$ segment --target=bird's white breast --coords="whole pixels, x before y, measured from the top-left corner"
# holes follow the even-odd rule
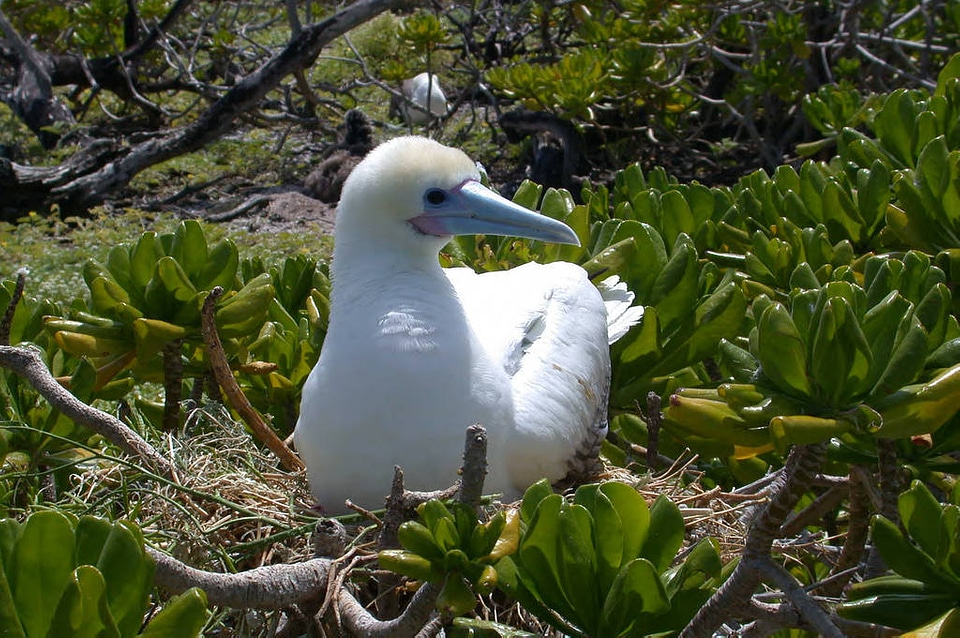
[[[320,360],[304,385],[301,418],[296,431],[296,446],[310,471],[312,489],[326,508],[338,512],[346,497],[368,506],[378,506],[389,491],[394,465],[402,465],[409,489],[437,489],[452,484],[457,476],[466,427],[479,421],[488,428],[491,458],[500,458],[505,430],[513,420],[508,376],[491,364],[468,324],[458,300],[446,280],[424,281],[424,275],[395,278],[388,291],[369,290],[336,307],[331,319]],[[491,466],[489,489],[503,489],[507,485],[504,470]]]

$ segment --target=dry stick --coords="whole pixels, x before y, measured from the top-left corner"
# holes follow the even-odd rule
[[[204,301],[202,312],[202,329],[204,341],[206,345],[211,368],[218,383],[223,390],[230,406],[236,411],[257,437],[262,442],[279,458],[284,468],[289,471],[298,471],[304,468],[303,463],[266,424],[240,389],[228,364],[215,324],[214,309],[216,302],[223,293],[222,287],[216,286]]]
[[[138,457],[158,473],[179,484],[174,466],[134,431],[115,417],[83,403],[57,382],[45,365],[38,351],[32,348],[0,345],[0,366],[7,368],[26,379],[51,405],[75,422],[102,436],[128,454]]]
[[[661,403],[661,398],[657,393],[650,391],[647,396],[647,407],[648,441],[646,459],[648,468],[652,471],[658,467],[659,463],[659,434],[662,422]]]
[[[487,468],[487,439],[486,432],[483,426],[478,423],[467,427],[459,495],[457,497],[460,502],[476,507],[480,505]]]
[[[779,537],[784,538],[795,536],[808,526],[816,523],[827,514],[834,511],[847,496],[849,491],[847,485],[841,484],[832,486],[819,496],[809,505],[795,515],[791,515],[784,523],[779,533]]]
[[[760,563],[759,568],[761,574],[780,588],[788,598],[803,620],[810,624],[822,636],[835,636],[839,638],[843,638],[843,634],[839,630],[825,610],[805,592],[790,573],[780,565],[771,560],[765,560]]]
[[[158,550],[148,547],[147,551],[156,561],[155,583],[160,587],[174,594],[178,594],[192,587],[199,587],[206,593],[209,604],[237,608],[277,609],[307,600],[326,584],[331,561],[324,558],[315,558],[301,563],[268,565],[236,573],[225,574],[200,570],[189,566]]]
[[[794,446],[789,455],[783,472],[771,486],[774,493],[770,500],[759,512],[749,527],[741,560],[731,575],[700,610],[679,636],[683,638],[708,637],[726,620],[749,614],[753,594],[762,581],[767,564],[772,560],[770,555],[773,542],[777,537],[783,522],[793,509],[820,468],[826,449],[825,444]],[[823,634],[829,636],[843,636],[834,626],[834,632]],[[809,623],[817,620],[804,617]]]
[[[897,450],[893,439],[881,438],[876,440],[879,460],[880,505],[879,514],[895,523],[899,523],[899,514],[897,504],[900,491],[900,470],[897,460]],[[872,547],[869,554],[863,579],[867,579],[882,575],[887,571],[887,566],[876,547]]]
[[[855,465],[851,467],[849,485],[849,521],[845,541],[837,562],[831,571],[830,581],[819,589],[824,596],[839,596],[853,575],[852,568],[859,564],[863,554],[867,539],[871,512],[868,485],[873,479],[864,467]],[[833,577],[840,574],[845,574],[839,578]]]
[[[162,429],[167,432],[174,432],[178,429],[180,420],[180,404],[182,397],[183,367],[182,356],[183,339],[174,339],[166,344],[162,351],[162,358],[164,390],[164,404],[162,420]]]
[[[23,270],[17,272],[17,278],[14,290],[10,301],[0,322],[0,345],[10,345],[10,337],[14,313],[23,295],[26,276]]]

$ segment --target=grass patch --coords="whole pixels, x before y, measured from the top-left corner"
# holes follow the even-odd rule
[[[27,269],[27,294],[60,302],[69,302],[76,298],[88,296],[81,274],[82,265],[89,259],[104,261],[112,247],[122,243],[134,243],[145,230],[160,233],[172,233],[181,218],[171,213],[149,212],[133,209],[109,212],[103,209],[96,209],[89,218],[69,218],[62,220],[55,216],[45,217],[31,211],[18,224],[0,223],[0,280],[15,279],[18,269]],[[203,230],[211,243],[225,236],[237,243],[241,259],[257,256],[267,265],[279,263],[285,258],[303,254],[326,260],[332,253],[332,238],[323,235],[318,228],[309,241],[304,241],[305,233],[288,231],[250,233],[241,224],[207,224]]]

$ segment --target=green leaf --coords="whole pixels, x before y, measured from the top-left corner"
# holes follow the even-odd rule
[[[30,636],[46,636],[50,626],[57,601],[67,585],[75,566],[75,543],[74,528],[67,516],[55,511],[40,511],[31,515],[27,520],[14,550],[10,582],[16,607],[26,634]]]
[[[163,350],[166,345],[175,340],[182,339],[187,336],[188,330],[181,326],[158,319],[139,318],[133,321],[133,329],[138,361],[147,361]]]
[[[556,629],[569,636],[583,636],[582,632],[573,626],[565,619],[561,617],[552,609],[544,604],[535,592],[526,586],[516,562],[513,557],[508,556],[499,560],[496,564],[498,576],[498,586],[507,594],[518,601],[526,611],[530,612]]]
[[[110,611],[122,635],[134,635],[142,622],[144,612],[148,604],[155,569],[154,560],[144,551],[142,538],[138,530],[129,523],[121,521],[113,523],[102,547],[95,565],[106,581],[106,592]],[[79,534],[81,528],[89,517],[84,517],[78,524],[77,530]]]
[[[208,616],[206,595],[201,589],[194,587],[175,597],[153,618],[138,638],[191,638],[200,635]]]
[[[608,499],[620,518],[623,535],[621,565],[639,556],[649,531],[650,523],[650,511],[644,499],[634,488],[627,484],[618,482],[605,482],[600,487],[600,492]]]
[[[698,226],[694,218],[693,213],[687,201],[680,192],[674,190],[663,193],[660,202],[662,213],[662,225],[664,240],[670,244],[674,244],[681,233],[692,236],[698,231]]]
[[[532,520],[535,512],[542,500],[554,494],[553,490],[548,479],[543,478],[532,485],[525,491],[522,501],[520,510],[521,514],[521,520],[528,524]]]
[[[681,591],[701,588],[709,580],[718,578],[723,568],[717,541],[711,538],[703,538],[690,552],[678,568],[666,579],[665,590],[671,600]]]
[[[943,510],[938,501],[920,481],[913,481],[909,489],[901,494],[898,499],[898,507],[902,522],[910,537],[919,545],[920,549],[933,558],[936,563],[942,564],[950,548],[950,537],[946,534],[941,521]]]
[[[621,570],[604,600],[602,614],[604,631],[600,635],[621,635],[632,627],[640,614],[660,614],[670,610],[670,603],[659,578],[657,569],[646,559],[638,558],[627,563]]]
[[[513,197],[513,202],[532,210],[537,210],[537,206],[540,201],[543,190],[542,186],[529,180],[524,180],[520,185]]]
[[[424,525],[416,521],[406,521],[399,526],[398,533],[398,539],[402,547],[431,561],[441,561],[444,554],[437,544],[431,531]]]
[[[578,617],[572,603],[567,599],[561,583],[557,555],[560,542],[559,515],[563,500],[559,494],[552,494],[540,501],[521,541],[518,554],[524,570],[532,581],[536,593],[546,605],[557,611],[560,615],[571,620]]]
[[[220,285],[225,291],[233,289],[239,265],[239,254],[236,246],[230,239],[223,239],[211,248],[205,264],[195,279],[198,289],[208,291]]]
[[[575,497],[575,503],[582,505],[590,512],[593,520],[593,534],[597,587],[601,592],[609,589],[623,562],[624,531],[619,514],[607,496],[600,491],[597,484],[578,487]]]
[[[379,568],[387,570],[418,580],[438,583],[442,581],[445,575],[441,568],[434,565],[431,561],[419,554],[405,550],[381,550],[378,556]]]
[[[208,254],[208,248],[201,224],[196,220],[188,219],[180,222],[174,232],[170,251],[170,255],[181,267],[183,271],[191,281],[197,281],[207,262]]]
[[[152,279],[156,266],[157,261],[164,256],[162,245],[156,233],[152,231],[146,231],[140,237],[129,256],[130,278],[136,289],[141,290],[145,289],[148,283]]]
[[[895,391],[916,379],[923,368],[927,347],[927,334],[914,313],[903,318],[903,325],[898,327],[898,333],[902,334],[893,347],[892,352],[888,351],[886,357],[880,356],[877,362],[887,362],[870,393],[871,397],[881,397]]]
[[[117,638],[121,636],[111,616],[105,592],[107,585],[102,574],[96,568],[89,565],[80,565],[74,572],[56,606],[48,635],[51,638],[66,636],[73,638]],[[140,627],[138,623],[133,632]],[[135,635],[131,633],[124,635]]]
[[[650,510],[649,530],[640,552],[640,556],[650,561],[659,573],[665,570],[670,566],[683,542],[684,528],[684,520],[678,507],[666,497],[661,495],[656,500]]]
[[[905,166],[911,167],[914,165],[910,133],[913,129],[916,113],[913,101],[909,93],[903,89],[899,89],[889,94],[883,106],[877,114],[875,120],[875,129],[883,147]]]
[[[14,638],[21,638],[25,636],[18,614],[10,582],[12,575],[11,567],[13,560],[13,549],[20,532],[20,525],[15,519],[2,519],[0,523],[0,627],[4,627],[5,637]]]
[[[837,611],[840,616],[852,620],[893,627],[906,631],[918,629],[942,615],[955,606],[956,600],[954,596],[948,593],[939,593],[925,592],[919,593],[906,592],[902,593],[886,593],[845,602],[838,606]]]
[[[578,615],[572,619],[589,633],[599,623],[600,603],[596,578],[596,558],[594,550],[593,527],[593,519],[587,509],[581,505],[573,504],[562,507],[557,518],[559,545],[558,567],[564,593]]]
[[[660,322],[664,330],[670,330],[693,311],[698,297],[698,271],[696,249],[686,235],[681,235],[678,239],[670,259],[658,275],[651,291],[651,304],[656,308]]]
[[[873,541],[890,568],[902,576],[925,583],[945,591],[956,591],[960,584],[959,579],[938,568],[932,557],[916,547],[906,539],[895,524],[881,516],[874,516],[871,527]]]
[[[777,301],[763,310],[757,325],[757,344],[756,353],[763,370],[763,374],[781,389],[789,394],[807,398],[812,393],[807,373],[807,358],[805,345],[797,328],[785,307]]]

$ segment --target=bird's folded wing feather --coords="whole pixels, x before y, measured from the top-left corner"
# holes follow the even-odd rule
[[[558,262],[545,265],[532,263],[507,271],[478,275],[467,269],[451,269],[446,271],[458,294],[472,328],[492,359],[500,362],[511,377],[516,429],[508,453],[508,466],[516,484],[529,484],[544,476],[557,481],[574,472],[585,470],[605,433],[610,370],[606,308],[602,297],[581,268],[573,264]]]

